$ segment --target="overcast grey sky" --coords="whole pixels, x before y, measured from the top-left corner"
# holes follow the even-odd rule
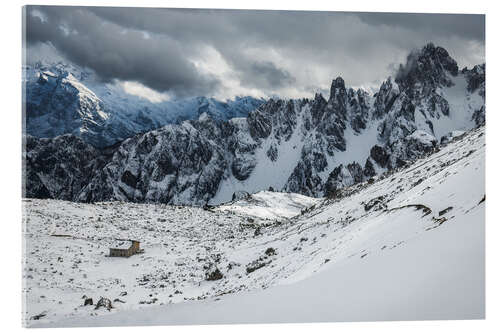
[[[393,74],[410,51],[431,42],[446,48],[461,68],[484,62],[484,15],[472,15],[369,13],[274,11],[253,11],[138,8],[29,6],[26,17],[26,37],[29,61],[55,53],[76,64],[94,70],[103,81],[128,87],[130,92],[138,94],[162,94],[171,98],[203,95],[221,98],[229,98],[238,95],[298,97],[309,97],[316,91],[327,91],[333,78],[341,75],[349,86],[369,88],[378,87],[382,80]]]

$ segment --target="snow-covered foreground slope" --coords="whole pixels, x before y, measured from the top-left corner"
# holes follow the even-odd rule
[[[370,184],[366,182],[344,189],[336,199],[323,199],[292,217],[288,208],[278,217],[256,214],[261,208],[250,209],[250,201],[234,203],[235,209],[219,207],[212,211],[191,207],[121,203],[80,204],[53,200],[25,200],[25,316],[27,326],[80,326],[162,324],[369,320],[468,319],[484,317],[484,126],[468,133],[408,167],[385,174]],[[126,259],[105,257],[111,238],[132,238],[141,240],[146,253]],[[295,197],[285,194],[267,192],[260,194],[260,207],[269,206],[275,199],[283,207],[292,207]],[[94,298],[94,305],[101,295],[113,301],[114,308],[109,311],[83,305],[82,295]],[[216,267],[222,275],[221,280],[205,280]],[[29,319],[38,314],[46,314],[38,320]]]
[[[363,261],[353,260],[335,266],[308,279],[293,284],[278,286],[270,289],[231,295],[217,301],[211,300],[131,311],[126,311],[93,319],[83,318],[61,322],[57,326],[92,326],[198,324],[265,323],[353,321],[414,320],[484,319],[484,233],[473,221],[457,219],[454,223],[439,229],[425,237],[401,246],[398,250],[388,251],[382,255],[366,257]],[[480,221],[485,218],[479,209],[468,217]]]

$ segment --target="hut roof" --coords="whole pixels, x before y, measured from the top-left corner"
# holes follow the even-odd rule
[[[121,240],[123,241],[118,241],[111,245],[110,248],[117,249],[129,249],[132,244],[132,241],[126,240]]]

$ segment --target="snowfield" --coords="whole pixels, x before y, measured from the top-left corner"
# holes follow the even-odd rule
[[[455,138],[429,155],[406,167],[344,189],[334,198],[315,199],[288,193],[264,192],[208,210],[194,207],[107,202],[91,204],[35,199],[24,200],[24,325],[33,327],[96,326],[334,321],[457,319],[484,319],[484,212],[485,196],[484,163],[485,159],[484,126]],[[126,258],[107,258],[109,245],[117,238],[130,238],[140,240],[145,253]],[[113,307],[110,311],[94,307],[101,296],[111,300]],[[84,297],[92,297],[94,305],[84,306]]]
[[[226,211],[245,216],[250,216],[265,219],[274,219],[278,220],[284,218],[291,218],[301,213],[305,209],[322,202],[322,199],[308,197],[300,194],[263,191],[251,195],[247,198],[221,205],[216,208],[217,211]]]

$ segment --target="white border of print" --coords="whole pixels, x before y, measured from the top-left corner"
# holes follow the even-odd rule
[[[469,13],[486,14],[487,110],[487,160],[486,173],[488,201],[486,219],[487,271],[486,320],[470,321],[379,322],[373,323],[344,323],[214,326],[179,326],[166,328],[171,332],[233,332],[236,328],[239,332],[266,331],[294,332],[307,331],[329,332],[333,330],[345,332],[367,331],[388,333],[393,332],[469,332],[475,330],[481,332],[498,332],[500,327],[498,299],[499,293],[499,268],[497,256],[500,252],[498,242],[500,214],[495,205],[499,196],[499,174],[495,169],[500,163],[497,145],[500,141],[500,105],[495,95],[500,83],[498,38],[494,32],[499,31],[500,13],[497,4],[492,1],[475,1],[459,2],[455,0],[446,1],[422,0],[409,2],[395,1],[372,1],[366,0],[331,2],[317,0],[299,1],[295,0],[281,1],[258,0],[237,2],[220,0],[142,1],[133,0],[41,1],[26,2],[17,0],[2,4],[2,54],[0,135],[2,144],[1,155],[1,203],[2,211],[0,224],[2,229],[2,271],[0,285],[0,324],[3,330],[11,332],[21,331],[21,140],[21,6],[27,4],[105,6],[211,8],[268,9],[351,11],[373,11],[447,13]],[[92,328],[92,332],[131,332],[137,329],[132,327],[114,328]],[[151,332],[164,332],[166,327],[147,327],[139,329]],[[48,329],[43,332],[52,332],[56,329]],[[77,328],[84,331],[89,328]]]

